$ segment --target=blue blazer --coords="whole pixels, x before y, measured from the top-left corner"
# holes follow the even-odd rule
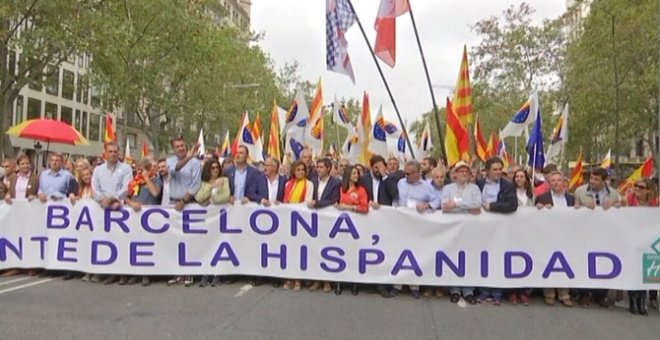
[[[278,175],[279,180],[278,184],[277,197],[276,196],[277,201],[282,202],[283,202],[284,198],[285,185],[288,180],[285,176],[280,176]],[[259,181],[259,193],[264,192],[266,196],[265,199],[268,199],[268,180],[265,175],[262,174],[262,180]]]
[[[260,185],[260,181],[265,183],[265,178],[259,170],[249,165],[247,167],[244,197],[246,197],[253,202],[260,203],[262,199],[268,199],[267,183],[265,187],[266,191],[263,191],[264,186]],[[234,182],[236,167],[232,167],[225,172],[225,176],[228,177],[230,188],[230,193],[233,197],[235,194]]]
[[[336,177],[330,176],[327,184],[325,188],[320,197],[317,197],[317,190],[319,183],[318,177],[311,180],[314,186],[313,198],[316,202],[314,208],[322,208],[333,205],[339,202],[342,181]]]

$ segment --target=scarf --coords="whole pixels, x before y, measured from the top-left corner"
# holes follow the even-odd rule
[[[304,202],[305,197],[307,188],[306,189],[307,179],[296,180],[295,178],[290,179],[285,185],[285,190],[284,203],[300,203]]]

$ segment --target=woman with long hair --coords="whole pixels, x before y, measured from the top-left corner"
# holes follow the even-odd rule
[[[365,214],[369,212],[368,196],[366,190],[360,183],[360,173],[358,168],[354,166],[349,166],[345,168],[342,178],[342,186],[340,192],[340,198],[339,203],[336,204],[336,208],[343,211],[351,211]],[[335,294],[340,295],[342,291],[340,282],[335,282]],[[352,285],[351,291],[353,295],[358,295],[358,285],[354,283]]]
[[[518,201],[518,206],[533,206],[534,204],[532,184],[530,178],[525,170],[520,169],[514,172],[513,178],[514,184],[516,188],[516,192]]]
[[[229,202],[230,192],[229,182],[227,177],[222,176],[222,167],[218,159],[212,158],[203,165],[201,176],[202,183],[200,188],[195,196],[195,200],[202,206],[207,206],[210,204],[223,204]],[[215,276],[203,275],[200,281],[199,287],[205,287],[210,284],[213,287],[220,283],[220,276]]]
[[[303,203],[311,201],[313,196],[313,183],[307,179],[307,167],[305,163],[299,160],[293,163],[291,167],[292,175],[290,180],[285,184],[284,197],[284,202],[282,203],[288,204]],[[292,289],[296,291],[301,291],[301,280],[286,280],[283,286],[284,289]]]
[[[79,186],[78,199],[89,199],[93,198],[93,192],[91,180],[92,180],[92,172],[90,167],[81,171],[78,182],[79,182]]]
[[[634,191],[626,194],[623,204],[624,206],[637,207],[658,207],[659,203],[657,190],[654,182],[648,178],[641,178],[634,183]],[[642,290],[636,291],[628,291],[629,303],[629,309],[630,313],[646,316],[648,313],[646,303],[646,291]],[[653,308],[658,308],[657,290],[649,291],[650,303]]]

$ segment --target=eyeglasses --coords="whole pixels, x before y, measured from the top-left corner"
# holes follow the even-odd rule
[[[647,187],[643,185],[636,184],[635,187],[636,188],[642,190],[648,189],[647,188]]]

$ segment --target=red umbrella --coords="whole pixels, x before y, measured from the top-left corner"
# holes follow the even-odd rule
[[[59,143],[77,145],[89,145],[88,141],[77,130],[67,123],[55,120],[41,118],[39,119],[28,120],[10,128],[6,133],[11,136],[42,141],[49,143]]]

